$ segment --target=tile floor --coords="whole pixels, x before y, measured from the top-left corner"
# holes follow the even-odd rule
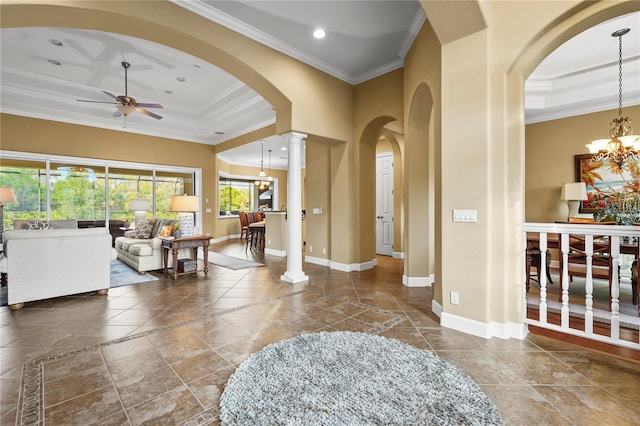
[[[2,425],[31,424],[65,425],[216,424],[218,398],[229,375],[248,355],[275,341],[316,330],[347,330],[379,333],[436,353],[468,373],[489,395],[508,425],[640,425],[640,364],[624,361],[532,334],[525,340],[481,339],[440,327],[431,309],[431,289],[403,287],[401,283],[402,261],[380,256],[378,266],[370,271],[345,273],[310,264],[303,265],[310,278],[309,284],[287,285],[278,279],[286,269],[285,259],[248,252],[250,259],[266,263],[266,267],[235,271],[212,265],[207,278],[203,274],[182,276],[176,282],[159,274],[159,281],[111,289],[108,296],[86,295],[29,303],[19,312],[0,307],[0,417]],[[237,240],[213,246],[216,251],[244,258],[244,245]]]

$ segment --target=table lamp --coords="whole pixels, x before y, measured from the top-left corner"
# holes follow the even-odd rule
[[[186,195],[176,195],[172,196],[171,205],[171,212],[179,212],[178,218],[182,237],[192,236],[194,231],[194,218],[193,213],[199,211],[199,196],[190,196]]]
[[[587,198],[586,186],[585,182],[574,182],[570,183],[565,183],[562,188],[561,199],[568,202],[569,209],[569,213],[568,218],[573,217],[577,217],[579,205],[580,201],[588,199]]]
[[[137,228],[140,221],[146,218],[146,212],[151,211],[151,202],[148,200],[138,199],[134,199],[129,201],[129,210],[135,212],[135,223],[134,227]]]
[[[17,200],[13,189],[9,187],[0,187],[0,243],[2,242],[2,238],[4,230],[4,221],[3,212],[4,202],[17,202]]]

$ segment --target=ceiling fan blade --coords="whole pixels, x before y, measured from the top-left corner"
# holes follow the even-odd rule
[[[122,116],[122,112],[120,110],[116,110],[113,115],[113,117],[120,117]]]
[[[118,98],[114,95],[109,92],[105,91],[102,91],[102,92],[111,97],[115,100],[118,100]]]
[[[164,107],[160,104],[146,103],[139,103],[135,104],[139,107],[150,108],[158,108],[162,109]]]
[[[140,112],[156,119],[162,119],[163,117],[152,112],[151,112],[139,107],[136,107],[135,109]]]
[[[76,100],[80,102],[98,103],[101,103],[115,105],[118,104],[110,101],[102,101],[84,100]]]

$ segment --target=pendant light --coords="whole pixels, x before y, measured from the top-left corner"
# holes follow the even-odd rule
[[[271,154],[272,150],[270,148],[268,151],[269,158],[268,156],[269,162],[269,174],[267,178],[267,181],[271,182],[273,181],[273,177],[271,175]]]
[[[260,179],[255,181],[255,185],[259,187],[260,190],[263,190],[269,186],[268,177],[267,180],[263,179],[267,176],[264,170],[263,166],[264,160],[264,140],[261,140],[261,170],[259,174]]]
[[[610,35],[619,39],[618,82],[619,91],[618,96],[618,117],[613,119],[610,124],[613,126],[609,134],[609,139],[603,139],[595,140],[586,145],[589,150],[593,155],[591,161],[603,161],[608,159],[616,164],[620,167],[629,159],[640,160],[640,136],[636,135],[632,135],[632,129],[630,125],[630,118],[622,116],[622,36],[629,32],[630,28],[625,28],[616,31]]]

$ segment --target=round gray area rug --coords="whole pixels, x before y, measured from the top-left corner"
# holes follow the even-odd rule
[[[457,368],[436,356],[396,340],[364,333],[346,332],[321,332],[303,335],[269,345],[245,360],[230,378],[220,400],[220,420],[223,425],[455,425],[497,425],[502,423],[496,408],[478,386]]]

